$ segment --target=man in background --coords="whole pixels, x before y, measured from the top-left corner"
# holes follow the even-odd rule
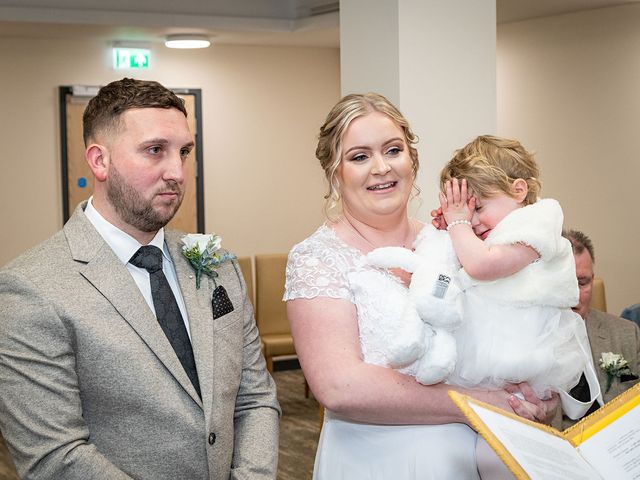
[[[640,328],[632,322],[592,308],[590,306],[592,295],[594,272],[593,268],[595,257],[593,245],[588,236],[578,230],[570,230],[562,234],[571,242],[576,265],[576,273],[579,289],[579,304],[572,309],[584,319],[588,336],[594,363],[604,401],[607,402],[637,383],[640,370]],[[607,389],[607,375],[600,365],[601,354],[605,352],[611,352],[615,354],[621,354],[628,363],[632,374],[614,378],[609,389]],[[565,429],[572,425],[574,421],[563,415],[561,423],[554,421],[554,426]],[[599,406],[597,400],[586,414],[593,413]]]
[[[194,144],[182,100],[157,82],[122,79],[103,87],[89,103],[83,117],[85,156],[95,179],[93,197],[81,204],[59,233],[0,269],[0,427],[21,477],[51,479],[275,479],[277,466],[279,409],[274,382],[266,370],[259,337],[238,265],[230,259],[218,266],[216,279],[204,275],[197,287],[195,271],[182,252],[181,234],[164,229],[179,207],[184,194],[184,164]]]

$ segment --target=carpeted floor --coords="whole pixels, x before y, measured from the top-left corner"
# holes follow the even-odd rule
[[[311,478],[316,447],[320,428],[319,421],[319,406],[313,397],[305,398],[304,393],[304,377],[299,369],[276,371],[273,375],[278,388],[278,396],[283,412],[280,428],[281,429],[278,474],[277,480],[307,480]],[[0,480],[17,480],[18,477],[8,452],[0,435]]]
[[[280,444],[279,455],[278,480],[307,480],[311,479],[315,454],[320,430],[319,415],[319,405],[312,395],[306,399],[304,395],[304,378],[300,369],[276,371],[273,375],[277,385],[279,401],[283,412],[280,425]]]

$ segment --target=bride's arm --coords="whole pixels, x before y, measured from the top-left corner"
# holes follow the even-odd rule
[[[442,384],[427,386],[417,383],[413,378],[391,369],[365,363],[362,359],[355,306],[346,300],[318,297],[311,299],[296,299],[287,302],[287,310],[297,354],[309,385],[318,401],[332,412],[356,421],[384,424],[425,424],[466,423],[466,419],[450,400],[446,391],[453,389],[469,394],[481,400],[533,420],[545,420],[547,404],[541,401],[538,405],[519,400],[504,390],[487,391],[469,390]]]

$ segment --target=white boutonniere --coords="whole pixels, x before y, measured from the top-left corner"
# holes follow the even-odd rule
[[[615,354],[611,352],[603,352],[599,361],[600,366],[607,376],[607,385],[605,393],[607,393],[610,389],[614,378],[619,378],[624,375],[632,375],[627,360],[620,354]]]
[[[200,281],[203,273],[215,279],[218,275],[215,271],[221,264],[229,260],[236,258],[235,255],[227,252],[219,252],[222,240],[219,235],[211,234],[188,234],[180,238],[183,244],[182,252],[195,270],[196,274],[196,288],[200,289]]]

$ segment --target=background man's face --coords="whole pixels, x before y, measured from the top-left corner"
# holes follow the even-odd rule
[[[572,309],[584,319],[587,315],[589,310],[589,306],[592,296],[593,279],[594,275],[593,268],[593,262],[588,251],[585,249],[581,254],[574,254],[576,266],[576,273],[579,289],[579,302],[577,306]]]

